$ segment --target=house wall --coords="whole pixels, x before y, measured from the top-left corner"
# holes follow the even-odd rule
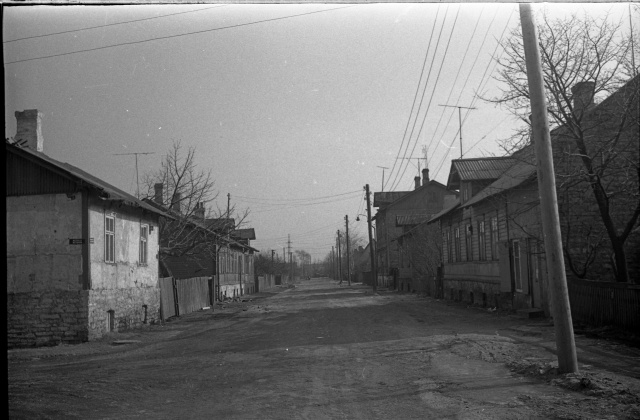
[[[397,269],[401,268],[400,255],[400,247],[395,239],[403,233],[403,226],[396,226],[396,217],[404,215],[425,214],[435,214],[441,211],[448,196],[455,196],[455,194],[436,183],[430,183],[410,192],[400,199],[379,210],[376,220],[376,241],[378,245],[376,249],[376,254],[379,264],[379,276],[389,275],[392,269]]]
[[[86,323],[88,293],[83,290],[82,245],[69,245],[69,239],[82,239],[82,196],[79,192],[73,199],[64,194],[48,194],[6,197],[7,261],[7,347],[21,347],[58,344],[62,342],[71,343],[85,341],[88,335]]]
[[[549,313],[546,280],[546,269],[542,245],[537,242],[541,239],[541,230],[536,182],[527,182],[504,194],[496,195],[472,206],[457,210],[442,218],[441,223],[443,232],[444,284],[445,298],[489,306],[520,308],[540,307]],[[521,287],[517,288],[513,281],[513,242],[518,241]],[[479,222],[485,222],[484,248],[485,252],[484,259],[480,258],[480,247]],[[497,218],[498,231],[496,238],[496,246],[492,247],[491,220]],[[455,228],[460,230],[460,258],[455,255]],[[472,228],[469,249],[466,234],[469,224]],[[506,246],[507,253],[500,254],[500,245]],[[446,243],[447,236],[452,241],[451,245]]]
[[[111,330],[119,331],[160,320],[160,291],[158,281],[158,220],[156,215],[143,214],[142,210],[121,206],[117,202],[94,199],[89,203],[89,222],[90,236],[93,241],[90,247],[90,280],[91,286],[88,299],[88,319],[89,339],[98,338]],[[115,262],[105,262],[105,218],[106,214],[115,215]],[[147,264],[141,264],[139,260],[140,240],[140,228],[143,223],[150,226],[147,244]],[[111,316],[113,320],[110,325]]]

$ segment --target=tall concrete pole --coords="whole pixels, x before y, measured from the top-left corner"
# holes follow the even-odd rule
[[[369,184],[366,184],[365,191],[366,189],[367,212],[368,230],[369,242],[371,265],[372,281],[373,289],[373,293],[377,293],[377,273],[375,259],[375,254],[373,241],[371,213],[370,196]]]
[[[348,215],[345,215],[346,231],[346,242],[347,264],[347,277],[349,287],[351,284],[351,278],[350,267],[351,269],[350,260],[350,254],[349,233],[349,226]]]
[[[532,115],[532,129],[535,148],[543,233],[552,304],[552,313],[554,321],[559,371],[563,373],[576,373],[578,369],[571,313],[563,254],[552,151],[543,79],[538,42],[537,32],[530,4],[519,4]]]

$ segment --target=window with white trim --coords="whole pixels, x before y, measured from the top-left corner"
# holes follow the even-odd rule
[[[484,261],[482,260],[486,260],[486,253],[485,230],[485,221],[483,220],[478,222],[478,230],[479,260]]]
[[[140,227],[140,236],[139,259],[139,264],[146,265],[148,261],[147,257],[148,251],[148,238],[149,226],[143,223]]]
[[[491,228],[490,232],[491,238],[491,244],[492,260],[498,260],[498,244],[499,236],[498,225],[498,221],[497,217],[491,217]]]
[[[105,215],[105,240],[104,244],[105,248],[105,262],[111,263],[115,262],[115,215]]]

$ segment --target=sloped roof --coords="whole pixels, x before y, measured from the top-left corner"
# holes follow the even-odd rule
[[[64,172],[69,176],[86,184],[96,190],[101,198],[117,201],[122,201],[126,204],[135,207],[139,207],[156,214],[171,218],[167,213],[143,201],[138,199],[132,195],[70,164],[58,161],[41,152],[35,151],[27,147],[21,147],[6,143],[6,150],[13,152],[39,163],[44,163]]]
[[[432,214],[422,213],[424,214],[400,215],[396,216],[396,226],[405,226],[416,225],[425,222],[431,218]]]
[[[390,191],[388,192],[374,192],[373,207],[381,207],[386,206],[397,200],[412,191]]]
[[[468,207],[494,195],[507,191],[518,186],[519,185],[535,176],[536,172],[536,166],[525,162],[518,162],[518,164],[513,166],[509,169],[499,178],[470,199],[464,203],[463,207]]]
[[[461,181],[470,181],[491,180],[499,178],[503,173],[517,162],[514,158],[507,156],[503,157],[475,158],[469,159],[460,159],[452,160],[451,168],[447,184],[447,189],[459,189]]]
[[[209,277],[216,274],[214,269],[213,258],[195,257],[189,257],[183,256],[181,257],[167,257],[161,261],[161,267],[165,273],[163,273],[178,279],[184,279],[198,277]]]
[[[460,199],[458,198],[457,200],[448,207],[436,214],[432,216],[427,223],[428,224],[433,222],[437,220],[455,209],[460,206]]]
[[[238,229],[231,232],[231,236],[236,238],[243,239],[255,240],[256,239],[255,230],[254,228],[247,228],[243,229]]]

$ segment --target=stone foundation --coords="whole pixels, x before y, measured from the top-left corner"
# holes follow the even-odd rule
[[[88,299],[88,291],[83,291],[44,290],[46,291],[14,293],[7,293],[7,342],[8,348],[58,345],[62,343],[73,344],[87,341],[89,336],[87,327]]]
[[[89,291],[88,318],[88,328],[89,340],[93,340],[102,336],[107,333],[112,331],[116,332],[142,326],[146,324],[158,322],[160,318],[160,289],[156,287],[133,287],[122,289],[102,289]]]

